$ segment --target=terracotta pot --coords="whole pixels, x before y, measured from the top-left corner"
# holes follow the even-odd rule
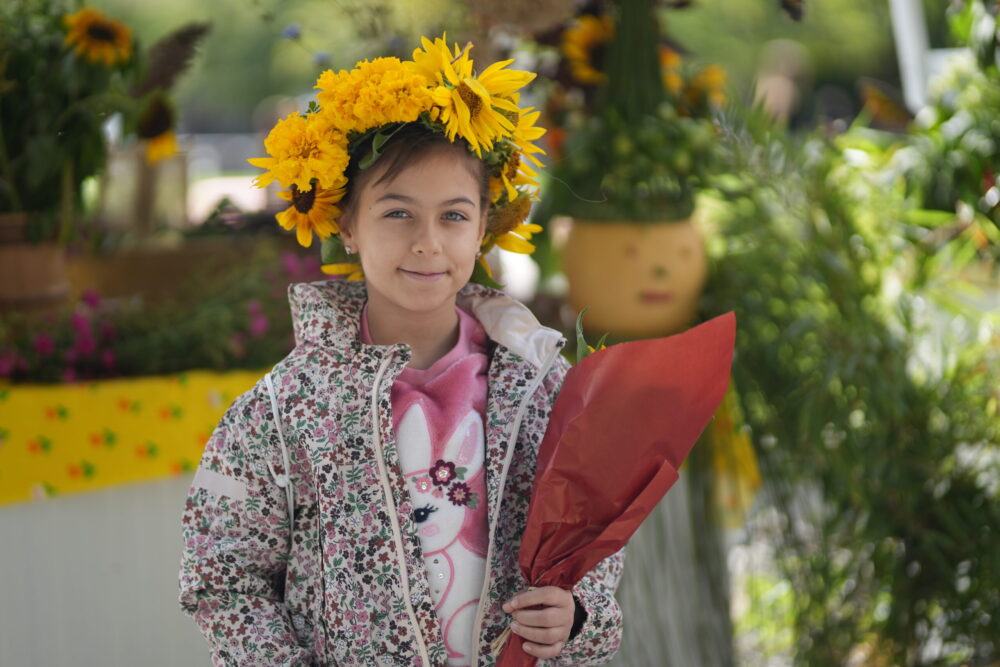
[[[29,243],[24,234],[28,218],[26,213],[2,213],[0,217],[0,312],[7,311],[37,312],[58,308],[64,301],[69,291],[65,248],[53,242]]]
[[[685,329],[693,320],[707,274],[707,258],[701,234],[690,218],[681,221],[647,223],[574,221],[563,254],[563,264],[569,285],[568,302],[577,311],[589,306],[584,322],[587,330],[596,333],[610,332],[614,337],[641,338],[668,335]]]

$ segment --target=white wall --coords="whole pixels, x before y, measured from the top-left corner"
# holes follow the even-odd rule
[[[177,602],[177,577],[181,550],[180,517],[190,479],[184,478],[122,487],[33,503],[0,507],[0,666],[104,666],[210,665],[207,645],[191,619],[182,613]]]

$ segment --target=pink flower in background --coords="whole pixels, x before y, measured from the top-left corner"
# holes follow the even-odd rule
[[[91,308],[95,309],[100,305],[101,297],[98,291],[94,289],[86,289],[81,295],[81,300]]]
[[[117,333],[113,325],[107,322],[101,322],[99,326],[101,339],[105,341],[111,341],[116,339]]]
[[[294,282],[301,282],[319,280],[327,277],[322,272],[320,268],[321,264],[319,258],[313,255],[302,257],[292,251],[285,251],[282,255],[281,259],[283,268],[288,276]]]
[[[64,383],[70,383],[74,382],[77,378],[77,374],[75,369],[71,367],[66,367],[61,376],[61,381]]]
[[[91,356],[97,351],[97,345],[89,331],[85,332],[79,332],[74,345],[75,352],[80,356]]]
[[[101,361],[105,367],[109,369],[114,367],[115,363],[115,357],[113,351],[110,349],[106,348],[101,351]]]
[[[9,352],[0,353],[0,376],[8,376],[12,375],[17,366],[18,357],[15,353]]]
[[[284,251],[281,256],[281,262],[286,274],[290,277],[297,277],[300,270],[300,264],[298,256],[293,251]]]
[[[77,351],[74,349],[70,349],[65,351],[64,355],[64,359],[67,363],[71,364],[76,362],[77,358]]]
[[[266,315],[259,314],[252,317],[249,327],[249,332],[252,338],[258,338],[266,334],[269,325],[269,321]]]
[[[261,314],[263,309],[259,300],[257,299],[252,299],[247,302],[247,308],[248,312],[252,315],[256,315]]]
[[[43,356],[51,355],[55,347],[53,339],[47,333],[40,333],[36,335],[34,342],[34,348],[37,353]]]
[[[77,356],[89,356],[95,353],[97,348],[96,343],[94,340],[90,321],[85,316],[78,312],[74,312],[71,316],[70,324],[76,333],[76,337],[74,343],[74,351]]]
[[[90,323],[88,319],[78,312],[73,312],[71,316],[71,325],[78,334],[85,333],[90,334]]]

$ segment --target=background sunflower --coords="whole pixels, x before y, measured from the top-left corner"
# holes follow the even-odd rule
[[[77,55],[95,64],[102,64],[109,67],[129,60],[132,55],[132,33],[130,28],[121,22],[109,17],[90,7],[85,7],[75,12],[63,16],[63,22],[67,29],[65,44],[75,49]]]

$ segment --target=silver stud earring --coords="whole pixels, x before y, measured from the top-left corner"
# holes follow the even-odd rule
[[[476,256],[477,259],[481,257],[482,256],[482,252],[481,251],[477,251]]]
[[[353,252],[351,247],[345,245],[345,247],[344,247],[347,254],[352,254]]]

